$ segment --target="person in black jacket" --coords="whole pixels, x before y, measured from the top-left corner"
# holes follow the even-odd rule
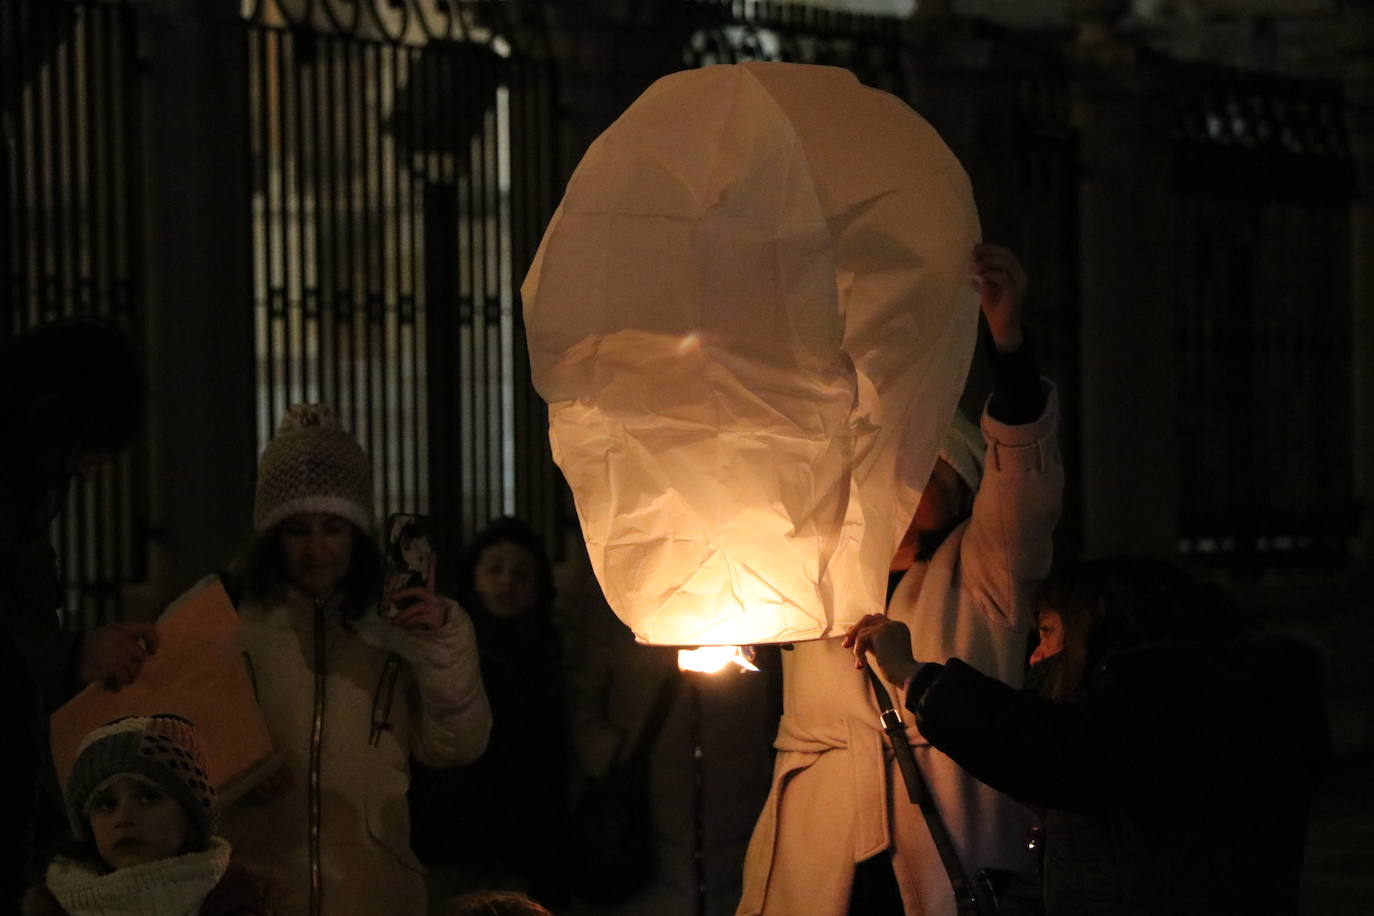
[[[128,337],[117,325],[95,318],[75,318],[40,324],[0,344],[0,691],[10,712],[9,758],[19,787],[0,822],[0,913],[12,910],[62,836],[60,809],[48,746],[48,716],[89,682],[104,680],[116,686],[132,682],[157,644],[151,624],[122,620],[82,633],[63,627],[59,612],[66,600],[50,532],[76,478],[92,479],[112,456],[131,442],[140,426],[145,400],[142,369]]]
[[[1297,913],[1299,881],[1311,790],[1328,753],[1319,659],[1313,650],[1296,640],[1254,630],[1221,592],[1204,586],[1168,563],[1120,556],[1087,562],[1051,577],[1038,592],[1037,617],[1043,641],[1034,658],[1042,690],[1015,690],[954,659],[941,664],[913,659],[904,625],[869,614],[844,638],[862,668],[870,652],[889,681],[906,684],[905,703],[925,738],[987,784],[1045,810],[1045,903],[1050,916],[1133,914]]]
[[[555,591],[551,564],[541,538],[524,520],[504,516],[489,523],[458,557],[455,586],[457,598],[473,619],[483,680],[492,707],[493,727],[486,753],[477,761],[460,769],[437,771],[416,767],[411,789],[412,829],[416,852],[432,868],[432,890],[451,893],[453,882],[462,890],[519,890],[555,906],[567,900],[565,799],[567,743],[562,712],[560,647],[551,617]]]

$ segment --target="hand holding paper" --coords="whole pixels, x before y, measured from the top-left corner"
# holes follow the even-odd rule
[[[173,713],[195,724],[208,760],[210,777],[224,802],[231,801],[269,772],[275,764],[271,742],[238,641],[239,619],[221,584],[215,579],[172,605],[154,629],[124,624],[123,635],[144,639],[151,649],[136,679],[115,692],[101,682],[93,683],[52,715],[51,732],[53,759],[64,787],[81,740],[94,729],[117,718]]]
[[[148,657],[157,652],[158,642],[157,631],[153,625],[141,622],[121,621],[90,631],[83,636],[78,669],[78,677],[82,685],[106,679],[110,687],[115,690],[134,681]]]

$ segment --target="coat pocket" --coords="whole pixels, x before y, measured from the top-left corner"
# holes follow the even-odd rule
[[[410,831],[408,807],[404,793],[383,798],[369,799],[364,809],[365,826],[369,837],[375,846],[383,850],[401,866],[414,874],[423,876],[427,871],[412,852],[409,842]]]

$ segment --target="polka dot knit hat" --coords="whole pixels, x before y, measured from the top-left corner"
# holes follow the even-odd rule
[[[149,780],[183,805],[194,825],[207,838],[214,836],[220,818],[216,792],[207,775],[207,767],[194,726],[186,719],[169,714],[144,717],[124,717],[95,729],[81,743],[66,790],[67,812],[73,833],[78,841],[90,841],[88,818],[95,793],[112,777],[127,774]]]
[[[343,429],[328,406],[320,404],[301,404],[289,408],[274,437],[264,450],[259,463],[254,512],[254,529],[259,535],[295,514],[325,512],[346,518],[366,532],[371,532],[373,520],[372,472],[367,456],[353,436]]]

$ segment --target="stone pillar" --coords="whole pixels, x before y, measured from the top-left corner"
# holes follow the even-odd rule
[[[246,43],[237,0],[158,0],[137,6],[143,74],[143,108],[149,374],[150,568],[146,600],[154,603],[226,564],[249,531],[255,470],[254,331],[251,286],[251,190],[249,186]]]

